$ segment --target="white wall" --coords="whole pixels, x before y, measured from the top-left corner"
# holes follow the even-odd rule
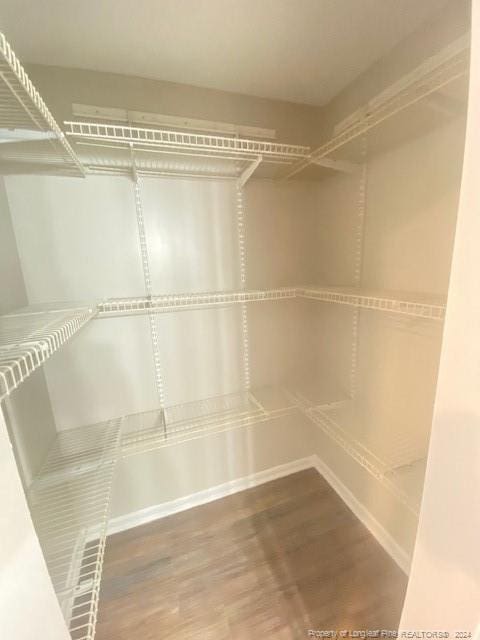
[[[15,237],[10,214],[10,210],[5,187],[4,179],[0,177],[0,241],[1,245],[0,256],[0,314],[7,313],[14,309],[22,306],[27,303],[27,297],[22,272],[20,265]]]
[[[59,430],[87,425],[132,413],[158,408],[159,402],[155,387],[150,331],[147,316],[130,316],[97,320],[90,323],[47,362],[44,368],[56,421]]]
[[[409,585],[401,621],[401,629],[439,629],[452,632],[459,631],[478,633],[480,622],[480,559],[478,540],[480,525],[480,504],[478,499],[480,480],[480,416],[478,391],[480,387],[480,306],[479,255],[480,215],[478,177],[480,134],[478,115],[480,108],[480,2],[473,0],[473,12],[469,110],[461,194],[449,292],[449,303],[447,312],[423,502]]]
[[[229,180],[206,180],[144,179],[141,186],[142,199],[153,289],[155,293],[173,293],[230,290],[239,288],[239,267],[236,210],[236,182]]]
[[[43,372],[37,370],[22,386],[1,403],[0,416],[0,499],[3,507],[0,516],[0,637],[18,640],[36,640],[40,630],[46,640],[66,640],[70,637],[59,608],[30,516],[22,484],[27,485],[38,468],[55,432],[55,428]],[[0,180],[0,314],[28,304],[3,179]]]
[[[114,296],[145,295],[132,183],[123,178],[95,177],[82,180],[26,176],[7,178],[7,186],[29,300],[89,300]],[[236,187],[232,181],[144,179],[140,184],[153,290],[154,294],[239,289],[240,283],[236,197]],[[155,386],[150,331],[146,315],[94,320],[44,366],[58,429],[67,429],[160,407]],[[121,461],[113,511],[117,516],[310,455],[310,427],[298,416],[207,438]],[[239,305],[219,308],[155,315],[167,407],[239,391],[244,385],[242,319]],[[251,182],[246,189],[247,287],[277,287],[310,280],[311,255],[302,250],[305,237],[311,237],[313,185],[276,185],[268,181]],[[305,367],[311,352],[306,349],[303,306],[293,301],[248,304],[248,316],[252,388],[284,383]]]
[[[243,427],[143,454],[133,456],[120,461],[115,480],[112,508],[112,519],[138,510],[187,496],[221,484],[310,456],[312,449],[311,425],[299,413],[248,427]]]
[[[43,557],[29,513],[3,416],[0,411],[0,497],[2,505],[0,516],[0,538],[2,542],[0,546],[0,636],[5,639],[24,640],[38,640],[40,634],[44,640],[66,640],[70,638],[53,590]]]
[[[144,295],[143,277],[139,253],[132,183],[125,178],[91,177],[85,179],[33,176],[8,176],[5,181],[29,303],[56,301],[92,301],[108,297]]]
[[[294,144],[309,144],[315,124],[318,111],[315,107],[174,83],[110,73],[37,65],[26,65],[27,72],[51,110],[58,122],[72,119],[72,103],[79,103],[151,112],[188,118],[197,118],[234,124],[276,129],[278,140]]]
[[[55,434],[55,423],[43,370],[38,370],[23,383],[23,385],[3,401],[3,410],[10,436],[15,446],[15,453],[23,483],[27,485],[38,470]],[[10,208],[5,187],[4,180],[0,177],[0,314],[7,313],[29,304],[17,249],[17,245],[10,213]]]
[[[29,301],[70,300],[89,301],[116,296],[140,296],[145,295],[132,182],[124,178],[90,177],[85,180],[31,176],[10,176],[6,183]],[[146,179],[140,183],[153,294],[239,289],[240,285],[236,196],[234,181]],[[69,428],[159,407],[159,399],[155,389],[149,324],[146,316],[95,320],[48,362],[45,369],[58,429]],[[243,383],[241,313],[238,307],[159,314],[155,316],[167,406],[238,391]],[[292,285],[306,279],[310,257],[302,249],[302,238],[310,234],[307,224],[312,203],[312,185],[284,185],[279,189],[268,180],[248,185],[246,191],[247,287]],[[282,314],[292,306],[282,302],[248,307],[252,338],[252,374],[256,385],[276,384],[303,359],[296,346],[304,332],[296,332],[296,341],[290,340],[300,319],[297,312]]]
[[[124,178],[92,177],[82,180],[26,176],[7,178],[7,189],[29,301],[64,300],[93,300],[104,297],[144,295],[132,184]],[[446,292],[462,143],[460,121],[369,159],[362,285],[437,293]],[[247,287],[271,287],[307,282],[348,285],[355,282],[359,244],[357,232],[360,173],[333,177],[318,185],[250,182],[246,189]],[[142,195],[154,294],[238,288],[239,268],[234,185],[228,181],[143,180]],[[143,317],[96,320],[45,366],[57,428],[67,428],[158,407],[147,318]],[[324,402],[347,396],[352,387],[352,349],[356,347],[352,310],[323,303],[279,303],[248,305],[252,386],[292,382],[313,401]],[[407,424],[418,437],[424,448],[428,433],[440,340],[439,328],[422,322],[403,322],[362,310],[358,330],[358,362],[356,380],[363,411],[378,432],[387,423],[396,438]],[[278,127],[282,138],[301,143],[311,135],[317,111],[224,95],[205,94],[200,90],[105,74],[36,67],[33,76],[59,113],[68,118],[72,101],[172,112],[173,107],[184,104],[184,115],[224,119]],[[238,390],[242,385],[241,316],[238,308],[157,315],[156,319],[167,404],[183,403]],[[397,504],[388,497],[377,499],[379,486],[329,443],[324,445],[318,435],[315,449],[335,466],[339,476],[373,512],[382,504],[379,517],[387,529],[408,547],[412,545],[415,523],[400,517]],[[359,97],[379,88],[373,72],[322,112],[317,133],[357,105]],[[449,9],[452,26],[438,25],[427,40],[428,49],[462,32],[464,10]],[[404,47],[390,60],[383,80],[408,68],[408,51]],[[133,458],[124,464],[139,472]],[[135,492],[140,497],[148,489],[146,484]]]
[[[425,293],[429,296],[446,295],[454,236],[463,153],[464,119],[460,116],[422,135],[400,137],[400,143],[379,153],[378,145],[368,144],[364,227],[363,237],[358,235],[362,198],[360,188],[361,171],[345,176],[334,176],[319,183],[317,201],[317,235],[316,272],[320,283],[353,286],[358,275],[363,289]],[[354,330],[355,314],[353,309],[325,303],[315,303],[317,333],[314,344],[319,363],[313,389],[309,390],[308,399],[325,398],[325,387],[332,395],[332,400],[348,397],[350,391],[355,393],[352,409],[341,414],[342,426],[365,446],[402,473],[410,471],[402,465],[424,459],[427,453],[442,335],[442,323],[360,309]],[[319,435],[316,446],[320,456],[401,545],[411,553],[413,546],[416,522],[394,497],[380,487],[374,477],[362,471],[355,462]],[[409,119],[423,115],[420,105]],[[383,137],[381,126],[375,134],[376,139]]]
[[[308,244],[312,236],[315,195],[315,185],[301,182],[286,183],[263,180],[250,180],[244,190],[245,197],[247,282],[249,288],[271,288],[285,286],[294,286],[312,281],[313,275],[312,249]]]
[[[331,135],[335,125],[365,105],[368,101],[451,42],[467,33],[470,27],[470,0],[450,0],[432,20],[426,22],[396,46],[386,55],[378,60],[361,74],[318,112],[318,122],[315,131],[319,143]]]
[[[465,117],[461,115],[428,133],[408,140],[400,146],[377,156],[370,156],[368,166],[366,224],[363,250],[362,283],[364,287],[445,295],[448,288],[449,275],[461,175],[465,128]],[[411,119],[421,115],[418,109],[411,113]]]

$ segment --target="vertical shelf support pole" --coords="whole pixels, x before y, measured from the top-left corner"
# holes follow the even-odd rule
[[[356,287],[360,287],[362,283],[363,255],[364,249],[365,220],[367,201],[368,161],[368,138],[366,133],[362,138],[362,150],[361,148],[362,159],[358,194],[356,230],[355,241],[355,262],[354,283]],[[356,306],[353,313],[352,332],[352,345],[351,358],[350,381],[350,398],[355,398],[357,391],[357,376],[360,308]]]
[[[141,256],[146,297],[150,300],[152,296],[152,287],[148,251],[144,221],[143,210],[140,187],[140,180],[134,170],[134,185],[135,201],[137,224]],[[156,324],[155,313],[150,309],[148,314],[152,346],[155,381],[160,406],[163,410],[165,403],[164,381],[161,362],[158,334]]]
[[[238,179],[236,189],[236,202],[237,224],[239,259],[239,270],[240,286],[241,290],[246,290],[246,252],[245,215],[243,185],[241,179]],[[241,305],[243,354],[243,381],[245,389],[250,389],[249,338],[247,305],[244,301]]]

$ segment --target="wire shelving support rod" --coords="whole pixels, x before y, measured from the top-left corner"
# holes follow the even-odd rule
[[[363,260],[365,229],[365,222],[367,207],[368,156],[368,139],[366,133],[362,139],[362,165],[359,177],[356,229],[355,247],[355,265],[354,282],[356,287],[360,287],[362,282]],[[357,389],[357,372],[359,341],[359,307],[357,306],[354,311],[352,322],[352,344],[350,378],[350,394],[352,398],[355,397]]]
[[[246,268],[246,232],[245,209],[245,204],[242,180],[237,181],[236,194],[237,230],[238,238],[239,266],[239,273],[241,290],[245,292],[247,275]],[[243,371],[244,387],[248,390],[250,387],[250,355],[249,340],[248,317],[247,304],[243,301],[241,306],[242,341]]]
[[[140,180],[134,177],[134,185],[135,201],[137,224],[144,279],[145,291],[147,296],[147,300],[151,300],[152,292],[152,286],[149,259],[144,220],[140,186]],[[152,347],[152,351],[155,379],[156,389],[158,394],[160,407],[163,407],[165,403],[164,380],[160,352],[158,335],[155,316],[150,307],[148,313]]]

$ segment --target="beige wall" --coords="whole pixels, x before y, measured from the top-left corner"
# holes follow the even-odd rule
[[[193,494],[219,485],[310,456],[312,452],[312,436],[310,424],[298,413],[248,427],[240,428],[143,454],[129,457],[120,461],[115,481],[112,509],[113,518]]]
[[[34,176],[8,176],[6,182],[29,301],[80,300],[91,302],[108,297],[145,295],[132,182],[122,177],[92,176],[84,180]],[[143,179],[141,190],[153,294],[239,289],[240,275],[235,182],[206,180]],[[44,365],[57,427],[61,430],[159,407],[155,388],[149,325],[146,316],[95,320]],[[164,377],[166,405],[174,405],[238,391],[242,386],[242,320],[239,306],[206,310],[158,314],[155,318]],[[313,195],[313,185],[288,183],[279,186],[269,181],[260,181],[245,188],[247,287],[271,287],[296,284],[308,279],[311,259],[302,244],[311,234]],[[248,305],[248,315],[251,333],[252,386],[276,384],[292,374],[304,359],[303,332],[295,329],[304,322],[298,308],[287,301]]]
[[[12,224],[9,205],[6,191],[4,179],[0,177],[0,293],[0,314],[4,314],[27,304],[27,296],[18,254],[16,241]]]
[[[448,284],[462,166],[465,119],[460,115],[425,133],[405,140],[377,154],[367,145],[366,197],[361,196],[361,171],[348,175],[334,175],[318,183],[314,211],[316,230],[313,252],[317,283],[354,286],[357,270],[362,288],[375,290],[417,292],[429,295],[446,295]],[[429,437],[442,335],[442,324],[434,321],[413,319],[376,311],[360,310],[357,319],[352,308],[317,302],[311,304],[314,320],[309,335],[318,358],[317,374],[311,378],[308,396],[312,402],[345,399],[351,390],[357,392],[351,410],[339,411],[340,426],[374,453],[391,463],[392,469],[400,468],[403,482],[410,482],[409,463],[426,457]],[[319,433],[314,448],[320,457],[407,552],[412,553],[417,519],[354,461]],[[365,214],[363,230],[359,235],[363,202]],[[394,120],[398,128],[404,121]]]
[[[144,294],[131,183],[123,178],[91,177],[85,180],[25,176],[6,179],[29,302],[84,299]],[[58,119],[70,118],[72,101],[277,128],[279,140],[308,144],[438,46],[466,30],[466,2],[461,0],[450,7],[433,27],[419,33],[363,76],[323,110],[173,84],[102,73],[33,66],[28,71]],[[446,288],[455,211],[462,124],[452,124],[370,160],[363,285],[442,293]],[[121,462],[113,513],[119,515],[197,491],[316,452],[407,551],[412,549],[416,522],[379,484],[311,425],[297,418],[200,440]],[[359,176],[333,177],[318,185],[276,185],[252,182],[247,189],[247,285],[270,287],[305,281],[345,284],[354,282]],[[232,189],[226,182],[144,181],[143,195],[155,293],[231,288],[238,284],[238,259]],[[156,408],[158,401],[154,385],[146,317],[96,320],[45,366],[58,428],[71,428],[120,415]],[[307,377],[314,401],[336,400],[349,393],[352,341],[352,310],[319,303],[298,305],[299,315],[286,303],[249,306],[253,385],[278,384],[288,374],[301,390]],[[361,312],[358,375],[370,419],[378,428],[389,422],[398,407],[392,424],[429,425],[440,340],[439,331],[417,323],[399,324]],[[240,385],[240,317],[237,311],[215,310],[157,317],[169,403],[181,403],[236,390]],[[32,415],[20,419],[23,423],[38,426]],[[435,244],[435,252],[426,258],[425,249]],[[440,202],[432,197],[442,185]],[[36,445],[48,443],[48,437],[40,437]],[[165,469],[172,471],[165,484]],[[31,397],[21,401],[31,407]]]
[[[328,138],[332,133],[334,125],[340,122],[383,90],[420,64],[427,58],[440,50],[451,42],[469,31],[470,17],[470,0],[451,0],[434,19],[426,23],[392,49],[392,51],[369,68],[335,97],[329,104],[319,110],[317,123],[315,145]]]
[[[32,475],[37,469],[54,432],[54,424],[43,373],[37,372],[18,390],[9,398],[3,401],[0,413],[0,497],[2,504],[0,520],[0,637],[18,640],[36,640],[40,629],[45,640],[67,640],[69,636],[54,593],[30,516],[21,481],[28,484]],[[27,299],[3,180],[0,178],[0,313],[6,313],[27,303]],[[13,450],[10,438],[16,444]]]
[[[409,36],[387,55],[362,74],[327,105],[321,108],[196,87],[178,83],[165,82],[116,74],[40,65],[26,65],[27,72],[59,122],[72,119],[72,102],[122,108],[276,129],[279,141],[316,146],[331,132],[333,125],[350,114],[376,94],[451,41],[468,31],[470,6],[469,0],[451,0],[434,19]]]
[[[44,372],[40,370],[32,375],[19,389],[3,401],[4,415],[14,447],[23,482],[27,485],[38,469],[55,434],[55,424],[46,385]],[[8,200],[3,179],[0,179],[0,313],[7,313],[28,304],[28,299],[17,249],[16,239],[12,225]]]
[[[2,507],[0,518],[0,637],[13,640],[37,640],[40,636],[45,640],[66,640],[70,638],[54,593],[30,516],[17,469],[3,416],[0,411],[0,496]]]
[[[480,621],[480,561],[479,546],[480,514],[479,490],[480,482],[480,418],[479,401],[480,375],[480,304],[480,253],[478,247],[480,232],[480,208],[478,192],[478,177],[480,134],[478,115],[480,111],[480,1],[473,1],[472,50],[469,108],[464,165],[446,320],[423,502],[410,580],[401,623],[402,629],[433,629],[478,632]]]
[[[26,70],[55,117],[60,122],[72,119],[72,103],[79,103],[151,112],[170,115],[204,119],[242,125],[276,129],[278,140],[298,144],[309,144],[316,119],[317,109],[312,107],[179,84],[108,73],[27,64]]]

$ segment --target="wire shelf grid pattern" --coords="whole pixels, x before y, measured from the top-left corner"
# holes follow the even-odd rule
[[[330,287],[324,288],[306,287],[297,290],[299,296],[303,298],[358,307],[410,316],[435,320],[442,320],[445,313],[445,304],[440,302],[440,299],[414,294],[363,291],[359,289],[343,287]]]
[[[294,287],[265,290],[251,290],[215,292],[171,294],[139,298],[122,298],[106,300],[98,304],[99,317],[111,315],[150,312],[149,311],[159,312],[184,310],[248,302],[286,299],[296,297],[296,291]]]
[[[205,151],[215,155],[234,155],[236,160],[240,157],[248,157],[255,158],[261,155],[273,158],[296,159],[308,155],[310,148],[305,146],[223,136],[216,136],[179,131],[134,127],[121,125],[85,122],[66,121],[67,135],[85,139],[102,140],[129,145],[137,145],[141,148],[150,146],[175,150]]]
[[[301,412],[385,486],[415,514],[418,507],[421,474],[417,473],[418,460],[408,464],[404,458],[400,469],[394,468],[399,460],[388,460],[376,453],[337,419],[349,401],[341,400],[321,406],[298,402],[294,393],[280,387],[269,387],[210,398],[123,417],[103,423],[59,433],[41,471],[29,490],[29,499],[33,517],[56,592],[74,640],[93,640],[95,628],[112,484],[116,459],[148,452],[248,426],[258,425],[276,418]]]
[[[131,177],[133,170],[140,177],[170,177],[224,179],[233,179],[238,177],[239,170],[243,170],[250,163],[247,159],[239,161],[241,166],[236,167],[234,162],[235,158],[217,157],[208,153],[192,152],[181,152],[177,150],[166,151],[152,148],[139,150],[135,150],[135,163],[132,162],[132,156],[130,148],[111,145],[87,142],[77,142],[78,154],[85,168],[91,173],[103,175],[115,175]]]
[[[193,440],[210,435],[264,422],[292,413],[296,408],[287,395],[278,390],[270,390],[276,394],[276,406],[265,407],[255,393],[248,391],[220,396],[168,407],[163,410],[150,411],[125,417],[122,438],[122,456],[134,455]]]
[[[103,559],[104,554],[112,486],[120,439],[121,419],[59,433],[38,476],[34,480],[28,492],[31,513],[54,588],[73,640],[93,640],[95,629]]]
[[[70,309],[55,309],[48,305],[44,311],[39,307],[28,307],[23,310],[0,317],[0,400],[11,393],[18,386],[68,340],[80,330],[96,313],[95,309],[85,307]]]
[[[0,32],[0,129],[13,130],[22,129],[37,132],[51,133],[41,142],[22,142],[18,144],[11,142],[0,145],[0,161],[32,164],[37,166],[45,164],[53,166],[50,172],[78,176],[83,176],[85,172],[74,151],[25,71],[4,35]]]
[[[355,409],[348,400],[320,406],[299,406],[300,410],[334,442],[346,453],[383,485],[403,504],[414,514],[418,514],[419,506],[419,496],[418,487],[414,485],[414,491],[401,481],[405,470],[416,464],[426,456],[426,451],[421,452],[410,442],[400,436],[388,448],[380,443],[373,444],[373,440],[359,430],[355,428],[355,419],[360,425],[360,417],[354,414]],[[346,413],[351,413],[354,419],[342,422],[340,417]]]
[[[340,287],[306,287],[287,287],[264,290],[251,290],[216,292],[170,294],[139,298],[121,298],[105,300],[98,304],[99,317],[138,313],[178,311],[248,302],[279,300],[299,298],[316,300],[415,317],[442,321],[445,311],[445,305],[439,298],[425,295],[399,292],[364,291],[356,288]]]

